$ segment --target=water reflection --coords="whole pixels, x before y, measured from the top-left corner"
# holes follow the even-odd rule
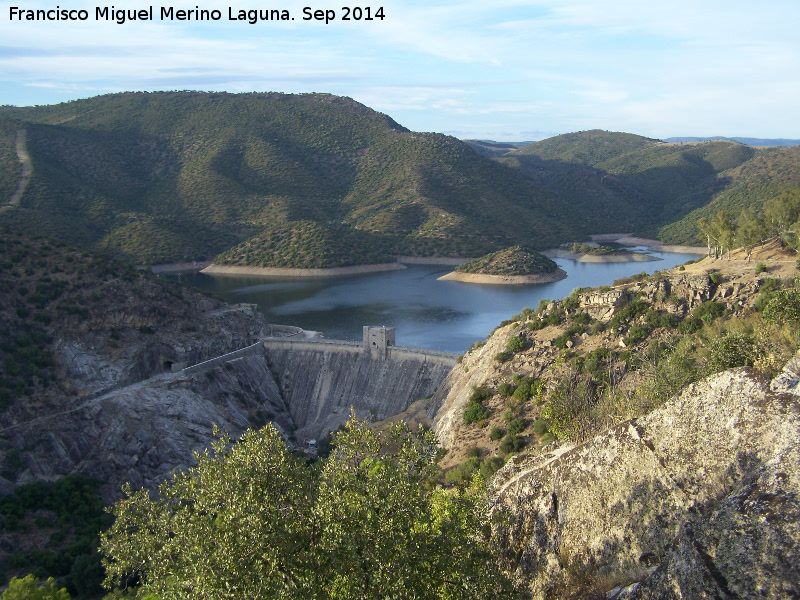
[[[577,287],[593,287],[611,283],[616,279],[644,271],[648,273],[671,268],[692,259],[692,255],[661,252],[651,252],[661,260],[650,262],[613,263],[581,263],[566,259],[555,260],[569,274],[567,279],[549,284],[518,286],[486,286],[435,280],[450,270],[444,266],[411,266],[407,269],[335,279],[288,280],[279,278],[195,275],[181,276],[184,283],[218,294],[230,302],[256,303],[270,322],[292,325],[323,332],[327,338],[360,339],[362,325],[371,324],[397,327],[397,344],[457,352],[462,352],[474,341],[485,338],[500,322],[528,307],[536,307],[540,299],[561,299]]]

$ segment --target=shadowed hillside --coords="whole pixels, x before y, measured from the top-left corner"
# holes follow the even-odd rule
[[[0,108],[0,190],[13,189],[20,172],[6,146],[16,130],[10,119],[24,123],[35,172],[18,211],[4,211],[2,223],[90,246],[139,263],[212,259],[221,253],[220,262],[261,266],[326,267],[385,262],[400,254],[470,256],[521,242],[542,249],[582,234],[559,219],[567,207],[523,177],[485,158],[454,138],[436,134],[411,133],[388,117],[350,99],[323,94],[217,94],[180,92],[117,94],[44,107]]]
[[[728,141],[715,141],[696,144],[669,144],[636,135],[593,130],[559,136],[529,145],[507,154],[499,161],[513,168],[576,208],[576,217],[580,225],[587,227],[594,223],[594,232],[627,229],[645,233],[654,233],[657,228],[680,219],[690,212],[711,202],[715,195],[726,190],[731,182],[727,172],[749,161],[758,152],[750,147]]]

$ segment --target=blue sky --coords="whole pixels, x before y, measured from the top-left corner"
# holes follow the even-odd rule
[[[668,2],[568,0],[393,1],[368,2],[291,0],[205,2],[152,4],[157,15],[160,7],[219,9],[224,17],[219,22],[130,22],[123,25],[95,20],[95,7],[111,5],[77,0],[4,0],[0,2],[0,104],[46,104],[118,91],[183,89],[240,91],[325,92],[348,96],[389,115],[412,130],[443,132],[463,138],[534,140],[565,132],[597,128],[659,137],[708,135],[800,138],[800,3],[796,0],[732,1],[672,0]],[[333,10],[342,17],[342,5],[383,7],[384,20],[321,23],[302,21],[304,6]],[[30,22],[9,20],[10,8],[43,9],[56,7],[88,10],[91,18],[84,22]],[[289,10],[295,21],[251,24],[228,21],[228,10],[268,8]],[[115,8],[146,8],[150,2],[117,2]]]

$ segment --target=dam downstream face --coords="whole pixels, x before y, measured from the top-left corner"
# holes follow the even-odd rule
[[[396,328],[398,345],[462,353],[476,340],[483,340],[502,321],[528,307],[535,308],[540,299],[561,299],[577,287],[593,287],[612,283],[616,279],[645,271],[649,273],[669,268],[693,259],[694,255],[660,252],[650,252],[661,260],[650,262],[609,263],[580,263],[566,259],[556,259],[556,263],[569,274],[567,279],[551,284],[515,286],[488,286],[436,280],[452,268],[444,266],[411,266],[403,270],[332,279],[288,279],[253,277],[212,276],[201,274],[181,276],[182,282],[218,294],[230,303],[255,303],[269,322],[301,327],[306,330],[321,331],[329,339],[359,340],[364,324],[384,325]]]
[[[356,345],[291,342],[271,340],[263,342],[270,369],[275,378],[295,428],[295,440],[317,439],[336,429],[348,419],[352,408],[360,419],[378,421],[392,417],[404,411],[415,401],[437,393],[437,397],[444,397],[448,391],[441,386],[456,362],[455,356],[431,356],[408,349],[391,348],[387,358],[377,358]]]

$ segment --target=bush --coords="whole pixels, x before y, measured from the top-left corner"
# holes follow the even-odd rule
[[[475,387],[469,399],[463,415],[464,423],[468,425],[487,419],[489,417],[489,413],[482,403],[491,397],[491,393],[483,387]]]
[[[724,307],[719,303],[709,300],[702,303],[695,307],[693,313],[694,317],[700,319],[704,324],[709,325],[717,318],[722,315],[724,311]]]
[[[755,273],[757,275],[768,271],[768,268],[766,264],[762,262],[758,262],[756,266]]]
[[[504,396],[511,396],[514,392],[516,388],[511,384],[507,382],[502,382],[498,387],[498,393]]]
[[[498,470],[503,466],[504,462],[502,458],[498,456],[486,459],[481,463],[479,472],[484,479],[488,479],[490,477]]]
[[[595,336],[601,333],[605,330],[605,324],[598,320],[599,321],[594,321],[591,325],[589,329],[589,335]]]
[[[592,317],[588,313],[582,312],[581,313],[577,313],[571,317],[572,322],[577,325],[588,326],[592,321]]]
[[[516,417],[509,422],[507,429],[507,434],[511,436],[515,436],[522,432],[526,428],[527,424],[526,420],[521,417]]]
[[[648,329],[644,326],[637,324],[632,325],[628,331],[628,335],[624,339],[624,343],[628,346],[636,345],[637,344],[647,337],[649,333]]]
[[[505,432],[501,429],[497,427],[492,427],[490,431],[490,438],[492,441],[496,441],[502,439],[502,438],[505,434]]]
[[[497,353],[493,357],[495,361],[502,363],[508,361],[513,357],[513,353],[506,351],[502,351]]]
[[[788,322],[796,326],[800,321],[800,290],[792,288],[790,289],[782,289],[772,293],[763,309],[764,318],[769,321],[776,324]]]
[[[545,317],[542,322],[544,326],[555,326],[560,325],[563,319],[558,313],[552,313]]]
[[[507,342],[506,347],[506,351],[512,353],[516,353],[520,352],[525,349],[526,344],[524,339],[519,336],[512,336]]]
[[[536,419],[533,424],[533,428],[534,432],[537,437],[541,437],[546,434],[549,430],[549,425],[546,420],[542,419]]]
[[[714,272],[709,275],[709,278],[712,285],[717,286],[722,282],[722,276],[719,272]]]
[[[507,435],[503,441],[500,446],[500,451],[504,454],[508,454],[521,451],[524,447],[525,443],[523,439],[517,436]]]
[[[711,341],[707,360],[705,366],[704,371],[709,374],[741,366],[752,366],[759,355],[759,347],[753,335],[745,333],[728,331],[723,333]]]

